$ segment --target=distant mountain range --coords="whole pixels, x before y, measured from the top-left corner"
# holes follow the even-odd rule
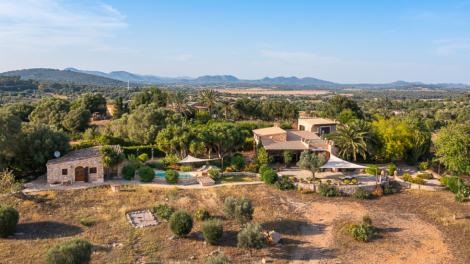
[[[328,86],[363,88],[390,88],[408,85],[426,85],[425,83],[419,82],[411,82],[399,81],[391,83],[381,84],[369,84],[365,83],[359,84],[341,84],[308,77],[304,78],[290,77],[285,77],[265,78],[257,80],[247,80],[239,79],[231,75],[218,75],[212,76],[208,75],[195,78],[185,76],[173,78],[171,77],[163,77],[152,75],[143,75],[135,74],[123,71],[115,71],[107,73],[96,71],[86,71],[73,68],[67,68],[63,70],[47,69],[29,69],[5,72],[0,75],[15,75],[20,76],[24,79],[36,79],[41,81],[62,82],[71,82],[83,84],[124,86],[127,86],[127,82],[146,84],[171,83],[203,84],[206,83],[239,83],[262,84],[285,85],[305,85]],[[470,85],[458,83],[438,83],[433,85],[454,88],[468,87]]]

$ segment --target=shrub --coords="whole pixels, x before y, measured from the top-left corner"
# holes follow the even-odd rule
[[[226,255],[222,252],[218,253],[220,254],[215,254],[207,258],[205,263],[208,264],[231,264],[231,262],[230,257]]]
[[[210,244],[214,244],[218,242],[222,237],[223,233],[223,226],[222,222],[218,219],[212,219],[207,221],[206,221],[201,225],[201,229],[204,239]]]
[[[355,198],[364,200],[365,199],[370,199],[371,195],[372,194],[368,191],[362,188],[358,188],[354,193],[353,195]]]
[[[122,169],[122,173],[125,180],[132,180],[134,178],[135,172],[135,167],[131,164],[129,164]]]
[[[129,158],[127,158],[130,163],[138,170],[142,165],[141,160],[139,158],[132,154],[131,154],[127,156]]]
[[[142,182],[152,182],[155,177],[155,173],[153,169],[147,166],[142,166],[144,167],[140,167],[138,171],[141,183]]]
[[[327,179],[329,180],[326,181],[328,185],[331,183],[331,180]]]
[[[282,179],[277,181],[274,183],[274,187],[279,190],[294,190],[295,188],[295,187],[292,182],[288,179],[286,178],[282,178]]]
[[[271,170],[271,166],[270,168],[268,164],[262,164],[259,169],[259,173],[261,176],[261,179],[263,179],[263,176],[262,176],[264,173],[265,172],[269,170]]]
[[[376,175],[376,170],[379,176],[381,174],[381,170],[378,166],[370,164],[366,166],[366,172],[371,175]]]
[[[282,179],[289,179],[289,176],[288,175],[284,175],[283,174]]]
[[[394,194],[396,191],[396,189],[395,189],[391,186],[384,186],[384,194]]]
[[[289,178],[291,179],[290,180],[294,182],[295,180],[296,182],[297,178],[293,176]]]
[[[276,172],[272,169],[265,171],[262,177],[265,184],[268,185],[274,184],[278,179],[278,176]]]
[[[17,224],[19,220],[19,214],[13,207],[9,206],[1,206],[0,204],[0,238],[4,238],[10,235],[15,231]]]
[[[412,182],[416,184],[423,185],[425,184],[425,182],[422,178],[418,177],[415,178],[414,177]]]
[[[170,229],[175,236],[180,238],[185,236],[190,233],[193,226],[193,221],[190,215],[184,210],[179,209],[181,210],[178,210],[172,214],[169,221],[169,225]]]
[[[245,164],[245,167],[243,171],[247,172],[256,173],[257,173],[259,168],[259,164],[253,163],[248,163],[250,164]]]
[[[210,169],[209,169],[208,173],[210,177],[214,180],[217,180],[218,179],[220,174],[219,171],[219,170],[212,168]]]
[[[194,218],[197,220],[201,220],[203,221],[207,220],[211,218],[210,214],[207,210],[206,208],[200,208],[200,210],[199,208],[195,214]]]
[[[406,173],[402,176],[402,180],[405,181],[409,182],[413,182],[413,179],[411,175],[407,173]]]
[[[143,162],[145,162],[149,160],[149,158],[147,154],[145,153],[142,154],[137,157]]]
[[[257,249],[261,249],[264,245],[266,239],[262,233],[261,231],[261,227],[258,223],[254,225],[248,224],[246,228],[244,228],[240,233],[239,232],[237,237],[238,239],[237,247],[240,248]]]
[[[456,193],[454,197],[456,201],[461,203],[461,201],[462,203],[464,199],[464,195],[461,193]]]
[[[302,182],[303,182],[304,179],[303,178],[299,178],[299,181]]]
[[[254,149],[254,138],[247,138],[246,137],[245,142],[243,146],[243,151],[253,151]]]
[[[390,164],[388,167],[388,172],[389,176],[393,176],[395,171],[397,170],[397,168],[395,164]]]
[[[165,178],[167,183],[170,184],[174,184],[178,182],[179,174],[177,171],[173,170],[167,170],[165,173]]]
[[[440,183],[445,186],[449,185],[448,184],[448,181],[449,177],[444,177],[440,179],[439,178]]]
[[[231,167],[227,167],[225,170],[225,172],[232,172],[232,168]]]
[[[461,188],[461,192],[464,196],[465,197],[469,197],[470,193],[470,187],[468,187],[464,186],[466,187]]]
[[[160,170],[163,170],[165,166],[163,162],[148,162],[150,163],[145,164],[149,167]]]
[[[183,172],[188,172],[193,170],[193,166],[191,165],[182,165],[184,166],[180,166],[180,170]]]
[[[461,190],[464,186],[465,187],[463,183],[462,179],[461,179],[457,176],[450,176],[452,177],[448,177],[447,181],[447,185],[452,193],[458,193],[459,191],[459,187]]]
[[[320,185],[319,187],[319,191],[320,195],[327,197],[343,196],[343,193],[339,190],[334,187],[335,186],[325,185]]]
[[[421,162],[418,166],[418,170],[420,171],[424,171],[428,169],[429,165],[427,162]]]
[[[368,242],[372,237],[372,235],[376,235],[378,234],[377,230],[374,226],[368,225],[364,223],[354,223],[349,226],[346,231],[348,234],[356,240],[362,242]]]
[[[349,184],[351,182],[348,180],[344,180],[345,185],[346,184]]]
[[[357,180],[356,179],[352,179],[351,182],[351,183],[356,184],[357,182]]]
[[[235,198],[232,196],[225,198],[224,207],[224,211],[228,219],[235,219],[238,225],[242,226],[249,221],[253,219],[254,210],[252,207],[252,201],[248,199],[244,196]]]
[[[372,223],[372,221],[369,215],[366,215],[362,217],[362,221],[364,224],[371,225]]]
[[[245,166],[245,159],[243,157],[239,156],[236,156],[231,159],[231,168],[235,171],[241,171]]]
[[[374,196],[379,197],[383,196],[384,193],[382,188],[380,187],[379,187],[376,189],[371,191],[371,195]]]
[[[172,211],[169,209],[168,204],[159,204],[161,205],[151,207],[151,212],[155,214],[159,217],[163,219],[169,220],[172,214]]]
[[[85,264],[91,262],[91,257],[93,245],[87,241],[81,239],[73,238],[60,243],[58,243],[46,253],[44,264]]]
[[[418,174],[417,177],[424,179],[433,179],[433,175],[431,174]]]

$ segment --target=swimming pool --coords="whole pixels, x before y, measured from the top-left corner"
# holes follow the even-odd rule
[[[188,178],[193,177],[195,176],[190,174],[184,173],[180,173],[179,176],[179,178]],[[155,175],[157,177],[165,177],[165,172],[156,172]]]

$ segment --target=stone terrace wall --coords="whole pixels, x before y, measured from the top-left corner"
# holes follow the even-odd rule
[[[352,195],[357,189],[362,188],[368,191],[372,191],[377,187],[374,185],[365,185],[361,184],[351,185],[353,184],[347,185],[343,184],[339,186],[337,185],[333,185],[332,183],[332,186],[344,192],[345,194]],[[301,188],[311,190],[313,191],[314,187],[314,183],[303,183],[295,182],[294,184],[297,188]],[[387,181],[381,183],[377,185],[381,186],[388,186],[389,182]],[[320,186],[317,182],[316,187],[316,192],[319,192],[319,186]]]

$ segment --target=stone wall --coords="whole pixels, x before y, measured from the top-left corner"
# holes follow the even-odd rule
[[[333,187],[340,190],[344,193],[349,195],[353,195],[356,190],[360,188],[362,188],[368,191],[371,191],[377,188],[376,187],[375,185],[354,184],[347,185],[343,184],[339,186],[335,184],[334,185],[332,184]],[[314,187],[314,183],[305,183],[295,182],[294,185],[298,188],[306,189],[311,190],[313,191]],[[377,185],[381,186],[389,186],[389,181],[385,181]],[[316,183],[318,184],[315,184],[316,188],[315,191],[319,193],[319,188],[320,184]]]
[[[223,175],[224,176],[237,175],[245,175],[253,177],[260,177],[260,174],[256,173],[242,172],[224,172]],[[219,175],[219,178],[223,176],[222,175]]]
[[[98,172],[91,174],[93,173],[88,173],[88,182],[104,182],[104,170],[101,157],[95,157],[88,159],[71,161],[55,164],[47,165],[47,183],[49,184],[56,181],[62,182],[67,181],[74,183],[75,181],[75,168],[80,166],[84,168],[88,167],[88,171],[91,168],[96,168]],[[67,169],[67,175],[62,175],[62,169]]]
[[[429,191],[442,191],[448,189],[448,187],[446,186],[439,186],[425,185],[421,185],[404,181],[401,178],[395,177],[395,181],[401,186],[408,189],[413,189]]]

